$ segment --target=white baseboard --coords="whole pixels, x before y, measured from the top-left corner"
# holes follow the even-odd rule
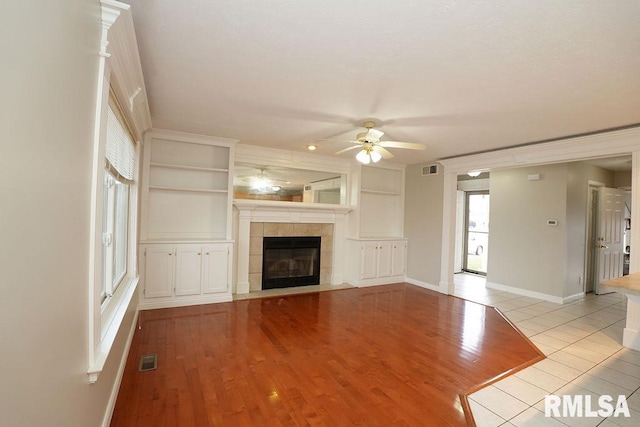
[[[582,292],[577,294],[576,294],[566,297],[563,298],[563,304],[569,303],[583,298],[585,294]]]
[[[389,277],[383,277],[370,279],[356,280],[350,279],[345,282],[352,286],[359,287],[364,287],[381,285],[405,282],[406,281],[404,276],[387,276]]]
[[[118,395],[131,346],[138,322],[139,309],[136,309],[134,316],[121,358],[113,388],[112,389],[102,425],[104,427],[108,427],[110,426]]]
[[[438,286],[430,284],[430,283],[420,281],[415,279],[409,278],[404,278],[406,282],[414,285],[420,287],[431,290],[436,292],[440,292],[440,290]]]
[[[539,299],[559,304],[564,304],[564,298],[552,295],[542,293],[519,288],[510,286],[503,285],[487,281],[486,286],[487,288],[512,293],[518,295]],[[567,298],[573,298],[572,296]]]
[[[225,302],[229,302],[233,301],[232,293],[225,293],[223,294],[214,294],[205,296],[201,296],[173,298],[164,300],[161,299],[157,300],[142,300],[139,302],[138,309],[143,310],[178,307],[196,305]]]

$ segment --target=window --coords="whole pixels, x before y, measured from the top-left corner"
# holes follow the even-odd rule
[[[96,142],[97,155],[94,159],[95,204],[93,213],[94,223],[94,261],[91,272],[93,297],[91,302],[90,331],[90,364],[88,372],[90,382],[96,382],[105,362],[137,288],[138,279],[136,265],[137,213],[137,197],[138,191],[137,178],[139,150],[128,125],[119,107],[114,94],[110,92],[107,80],[104,97],[108,99],[101,108],[102,120],[98,120],[100,137]]]
[[[108,297],[112,297],[117,288],[125,277],[127,271],[128,235],[129,185],[120,181],[106,169],[104,176],[103,226],[103,271],[101,287],[101,303],[105,302]]]
[[[111,97],[108,108],[106,140],[106,162],[103,181],[102,237],[103,251],[101,294],[101,304],[105,303],[116,291],[118,287],[125,278],[127,270],[129,239],[128,241],[130,186],[133,182],[136,163],[135,154],[135,144],[130,134],[114,100]]]

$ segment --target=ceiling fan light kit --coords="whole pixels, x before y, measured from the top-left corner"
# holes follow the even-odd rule
[[[356,159],[360,162],[364,164],[368,164],[371,162],[376,163],[382,158],[381,154],[374,150],[373,147],[364,145],[366,146],[356,155]]]

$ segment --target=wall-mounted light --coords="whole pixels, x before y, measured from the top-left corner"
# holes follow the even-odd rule
[[[469,177],[474,177],[474,178],[480,175],[482,173],[479,171],[471,171],[467,173]]]

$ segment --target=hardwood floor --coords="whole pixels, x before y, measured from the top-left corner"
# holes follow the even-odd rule
[[[493,308],[405,284],[381,286],[239,301],[227,303],[140,312],[140,327],[134,337],[112,420],[111,426],[183,426],[388,425],[467,425],[463,409],[466,394],[512,370],[520,369],[545,357]],[[155,371],[137,372],[140,355],[158,353],[158,366]]]

